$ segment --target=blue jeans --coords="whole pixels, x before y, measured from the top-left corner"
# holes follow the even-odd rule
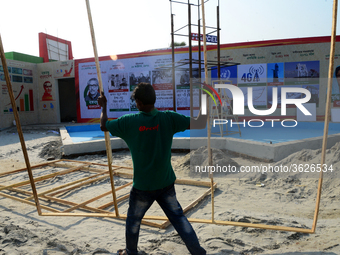
[[[127,253],[133,255],[138,254],[137,250],[137,246],[141,221],[147,211],[153,203],[156,200],[182,239],[191,254],[200,255],[205,255],[206,251],[200,245],[195,232],[191,225],[183,213],[183,211],[177,199],[174,184],[172,184],[162,189],[151,191],[144,191],[133,188],[131,189],[129,201],[129,205],[126,222],[126,247]]]

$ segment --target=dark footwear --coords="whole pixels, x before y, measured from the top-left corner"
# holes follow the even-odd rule
[[[120,249],[117,251],[117,255],[128,255],[126,250],[124,249]]]

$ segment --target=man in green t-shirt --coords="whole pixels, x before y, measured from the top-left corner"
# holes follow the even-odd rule
[[[129,205],[126,222],[126,248],[118,251],[118,254],[138,254],[137,247],[141,220],[154,201],[157,201],[183,240],[191,254],[199,255],[207,252],[200,246],[196,234],[191,225],[185,216],[176,196],[174,185],[176,178],[175,174],[171,165],[171,150],[173,135],[178,132],[191,128],[200,129],[205,128],[207,120],[206,115],[200,115],[196,120],[175,112],[169,111],[160,112],[154,106],[156,99],[155,91],[149,83],[141,82],[134,90],[132,96],[135,99],[139,112],[135,114],[128,114],[114,120],[108,121],[107,112],[107,100],[103,93],[98,99],[98,104],[102,107],[101,122],[101,131],[108,131],[114,136],[122,138],[127,144],[130,150],[132,157],[134,173],[133,178],[133,186],[130,193]]]

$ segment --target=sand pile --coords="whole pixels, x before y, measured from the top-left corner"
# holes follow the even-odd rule
[[[190,176],[195,177],[200,177],[207,176],[209,171],[208,147],[203,146],[195,150],[193,150],[189,153],[175,162],[174,162],[173,166],[176,172],[186,173]],[[226,152],[219,149],[212,148],[212,164],[214,171],[214,176],[219,177],[226,176],[227,172],[225,167],[234,167],[234,169],[238,169],[239,167],[238,163],[233,160]]]
[[[321,161],[322,153],[321,149],[315,150],[308,149],[304,149],[300,151],[294,153],[284,159],[280,161],[275,163],[274,166],[280,167],[285,165],[289,171],[284,172],[284,175],[296,178],[319,178],[319,174],[322,170],[324,178],[340,178],[339,168],[340,170],[340,141],[330,148],[326,150],[325,161],[324,166],[321,166]]]

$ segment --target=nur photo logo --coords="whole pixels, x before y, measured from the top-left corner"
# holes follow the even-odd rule
[[[201,114],[206,116],[207,112],[207,95],[211,97],[216,107],[217,107],[217,103],[214,96],[215,94],[221,106],[223,105],[219,93],[214,89],[227,89],[231,92],[232,96],[232,106],[234,115],[244,115],[245,101],[245,96],[243,91],[238,87],[234,85],[230,84],[215,84],[215,88],[205,83],[202,82],[203,88],[199,88],[207,93],[201,95],[202,108]],[[281,116],[287,116],[287,105],[295,105],[303,114],[307,116],[313,115],[307,110],[303,104],[309,102],[311,98],[311,93],[308,89],[295,87],[281,87]],[[278,88],[273,86],[272,93],[272,104],[270,108],[261,110],[254,107],[253,96],[253,87],[247,87],[247,98],[248,108],[251,113],[257,116],[266,116],[272,114],[277,110],[278,106]],[[213,119],[213,127],[216,124],[225,124],[229,122],[223,119]],[[300,93],[305,95],[305,97],[297,98],[289,98],[289,95],[293,93]],[[281,124],[286,127],[293,127],[297,125],[297,121],[293,119],[281,121],[292,121],[296,123],[294,126],[288,126]],[[266,121],[272,121],[272,127],[273,125],[273,121],[278,121],[278,119],[266,119]],[[252,121],[259,121],[263,123],[263,120],[249,120],[248,123]],[[245,125],[245,121],[240,123]]]

